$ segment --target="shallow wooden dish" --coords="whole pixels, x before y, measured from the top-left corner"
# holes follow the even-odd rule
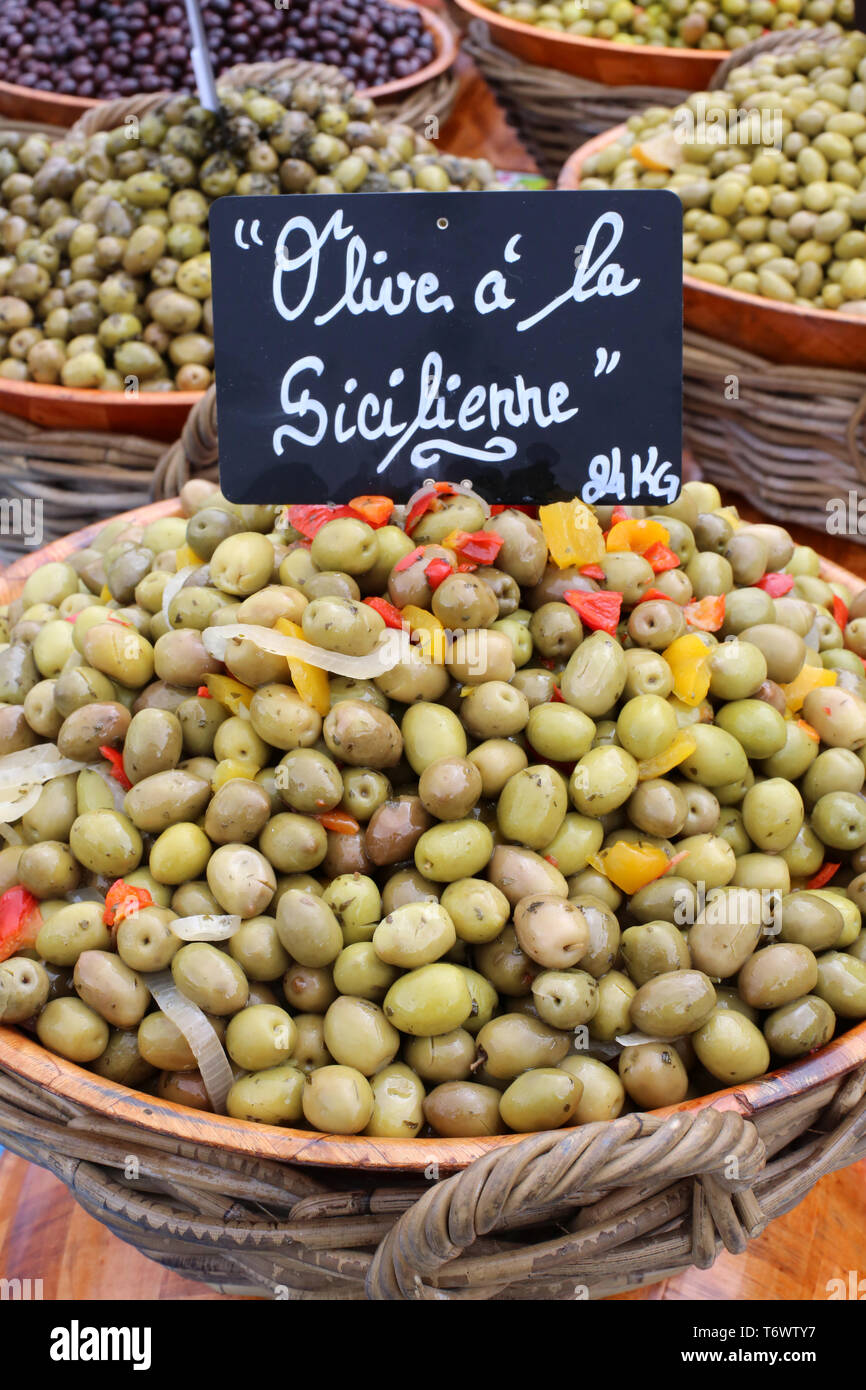
[[[561,71],[612,86],[645,85],[700,91],[707,88],[716,70],[730,55],[728,51],[709,51],[656,46],[619,44],[606,40],[561,33],[502,16],[476,0],[455,0],[456,5],[469,16],[487,23],[495,40],[500,46],[528,63]]]
[[[13,119],[42,122],[61,127],[70,127],[86,112],[102,104],[100,99],[64,95],[0,81],[0,115]],[[452,29],[437,15],[423,5],[415,6],[411,0],[389,0],[395,6],[420,8],[425,27],[434,37],[435,55],[432,61],[413,75],[359,91],[376,100],[386,100],[410,91],[440,76],[453,64],[457,54],[457,43]]]
[[[828,367],[844,370],[866,370],[866,318],[838,311],[805,308],[707,283],[685,274],[683,280],[684,325],[710,337],[759,355],[779,364]],[[558,180],[559,189],[573,190],[580,186],[581,171],[586,160],[620,137],[627,127],[620,125],[602,133],[576,150],[563,167]]]
[[[362,1136],[319,1135],[315,1132],[255,1124],[184,1107],[110,1082],[44,1049],[32,1036],[16,1029],[0,1026],[0,1065],[19,1077],[116,1120],[124,1120],[149,1131],[254,1157],[323,1166],[423,1172],[432,1164],[445,1171],[460,1170],[485,1153],[518,1143],[524,1136],[516,1134],[474,1139],[391,1139]],[[711,1106],[750,1117],[841,1076],[866,1060],[866,1021],[844,1033],[819,1052],[745,1085],[729,1088],[657,1113],[695,1111]],[[7,603],[17,596],[28,574],[89,544],[106,523],[99,523],[18,560],[0,576],[0,602]],[[180,501],[175,498],[124,513],[123,520],[142,524],[180,512]],[[825,578],[860,590],[864,582],[851,572],[825,560],[822,572]]]

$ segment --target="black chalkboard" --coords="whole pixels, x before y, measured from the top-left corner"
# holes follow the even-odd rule
[[[669,190],[629,191],[378,194],[221,198],[210,213],[221,485],[231,501],[265,503],[339,501],[370,491],[405,501],[426,478],[468,479],[490,499],[528,503],[580,495],[587,501],[673,501],[679,490],[681,469],[682,329],[681,203]]]

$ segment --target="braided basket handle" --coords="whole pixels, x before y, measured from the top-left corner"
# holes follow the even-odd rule
[[[645,1114],[629,1114],[615,1121],[586,1124],[564,1136],[550,1130],[478,1158],[469,1168],[435,1185],[402,1215],[378,1247],[367,1278],[367,1295],[374,1299],[473,1299],[494,1297],[530,1279],[544,1282],[547,1297],[576,1297],[574,1279],[562,1280],[560,1271],[579,1257],[589,1270],[594,1260],[692,1210],[692,1232],[676,1253],[687,1262],[707,1268],[715,1259],[717,1236],[728,1249],[739,1253],[763,1225],[763,1213],[749,1190],[766,1164],[766,1150],[754,1124],[736,1112],[706,1108],[661,1119]],[[563,1230],[560,1238],[529,1247],[490,1242],[491,1233],[553,1221]],[[584,1214],[570,1209],[590,1201],[594,1206]],[[732,1198],[742,1192],[738,1215]],[[477,1252],[462,1258],[478,1242]]]

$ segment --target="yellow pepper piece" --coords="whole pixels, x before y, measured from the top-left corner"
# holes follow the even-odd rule
[[[815,688],[836,686],[837,680],[837,672],[823,667],[804,666],[793,681],[780,686],[785,698],[788,711],[795,712],[801,709],[808,694]]]
[[[234,759],[223,759],[218,763],[211,780],[212,791],[215,792],[228,781],[238,779],[254,780],[261,769],[257,763],[248,760]]]
[[[576,567],[599,563],[605,553],[604,539],[600,525],[590,508],[578,499],[567,502],[559,502],[539,507],[538,517],[553,561],[559,568]]]
[[[107,584],[103,585],[103,586],[99,596],[99,601],[104,604],[112,601],[113,597]]]
[[[710,684],[710,651],[700,636],[694,633],[684,635],[674,640],[662,654],[673,674],[673,692],[684,704],[697,707],[706,698]]]
[[[240,706],[249,708],[254,694],[254,690],[232,677],[217,674],[208,676],[205,683],[212,698],[230,710],[232,714],[238,715]]]
[[[669,547],[670,533],[660,522],[650,519],[641,519],[631,518],[614,523],[607,535],[606,542],[607,551],[630,551],[642,555],[651,545],[658,543]]]
[[[313,666],[297,658],[292,657],[287,659],[292,682],[299,696],[323,717],[328,714],[330,707],[330,690],[328,674],[324,669]],[[281,617],[274,625],[276,631],[303,641],[307,640],[302,628],[290,620]]]
[[[448,644],[444,626],[435,615],[414,605],[408,605],[401,610],[404,622],[408,624],[411,634],[418,637],[418,647],[423,659],[432,664],[443,665],[448,655]]]
[[[605,876],[626,894],[631,895],[666,872],[670,861],[664,850],[646,842],[619,841],[589,858],[590,865]]]
[[[191,547],[187,545],[183,545],[176,550],[176,572],[188,567],[198,567],[204,563],[202,559],[197,555]]]
[[[668,746],[658,754],[638,762],[638,773],[640,781],[661,777],[684,761],[697,748],[697,742],[693,735],[686,730],[680,730]]]

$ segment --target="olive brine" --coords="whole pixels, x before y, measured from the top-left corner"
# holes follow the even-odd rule
[[[235,506],[203,480],[185,485],[181,515],[106,525],[88,548],[40,566],[0,616],[0,1018],[33,1031],[48,1049],[113,1081],[237,1119],[383,1137],[498,1135],[616,1118],[625,1108],[653,1109],[746,1081],[817,1049],[866,1014],[866,797],[866,596],[823,579],[817,555],[774,524],[747,524],[709,483],[689,482],[669,508],[589,508],[577,500],[533,508],[490,507],[468,484],[424,484],[406,506],[366,495],[341,506]]]

